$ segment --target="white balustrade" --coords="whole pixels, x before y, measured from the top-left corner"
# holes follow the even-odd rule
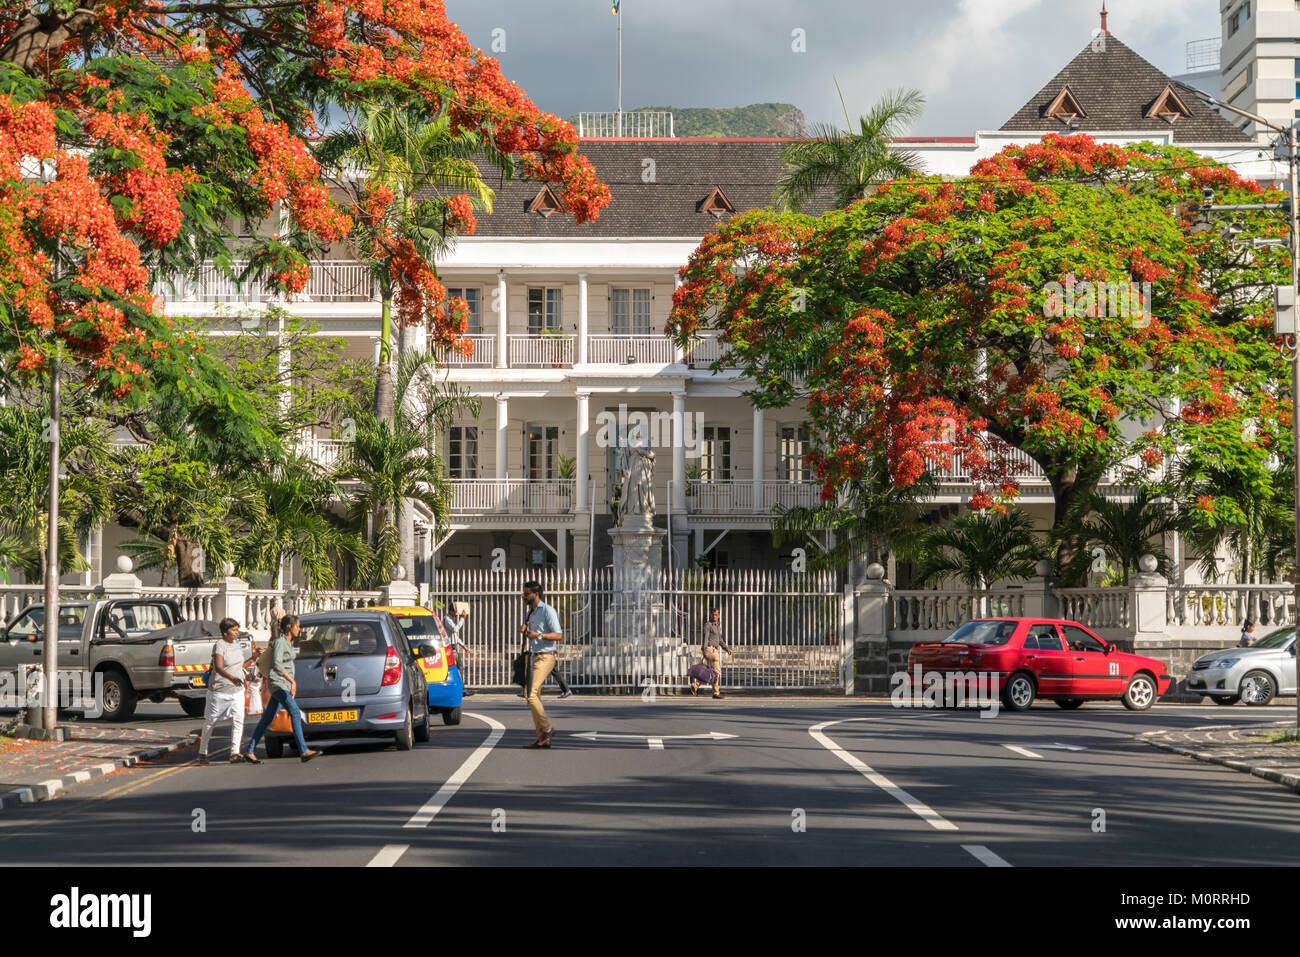
[[[480,334],[473,334],[462,337],[471,342],[473,346],[472,353],[468,355],[450,352],[442,356],[441,360],[446,366],[459,368],[484,366],[491,367],[495,361],[496,336],[492,335]]]
[[[749,481],[735,481],[731,480],[714,482],[688,480],[687,489],[687,511],[692,514],[726,515],[736,513],[753,513],[753,483]]]
[[[570,335],[512,335],[508,337],[508,359],[510,367],[556,367],[560,368],[572,366],[574,362],[574,340]]]
[[[1054,591],[1059,603],[1060,618],[1076,621],[1094,630],[1105,629],[1127,629],[1132,621],[1131,606],[1131,590],[1125,587],[1061,588]]]
[[[588,362],[602,364],[644,364],[669,365],[675,362],[674,343],[665,335],[607,335],[603,334],[588,336]]]
[[[174,290],[168,280],[160,279],[155,285],[155,292],[171,301],[231,302],[265,302],[280,295],[270,284],[259,280],[251,280],[240,284],[209,262],[203,265],[195,279],[176,279]],[[326,260],[311,263],[307,287],[293,298],[300,301],[370,301],[374,296],[369,264],[352,260]],[[235,261],[230,269],[238,276],[247,266],[247,261]]]
[[[1237,629],[1247,620],[1253,620],[1265,629],[1295,624],[1296,614],[1293,585],[1281,584],[1223,585],[1197,585],[1171,586],[1167,592],[1167,622],[1169,626],[1192,631],[1229,628]]]
[[[574,483],[572,479],[472,479],[468,480],[454,480],[451,484],[451,510],[453,514],[484,514],[498,512],[511,514],[560,515],[571,512]]]

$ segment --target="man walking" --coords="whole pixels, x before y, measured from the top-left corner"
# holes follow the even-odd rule
[[[538,739],[525,747],[531,749],[550,748],[554,732],[541,701],[540,690],[546,679],[555,669],[557,657],[557,645],[563,638],[558,616],[553,607],[542,601],[544,587],[536,581],[529,581],[523,585],[523,597],[528,610],[527,619],[520,627],[520,634],[530,643],[531,661],[527,699]]]
[[[243,689],[244,653],[238,642],[239,623],[228,616],[219,622],[220,638],[214,643],[211,679],[207,692],[203,727],[199,744],[199,765],[206,766],[209,762],[209,745],[211,733],[217,722],[229,720],[231,724],[230,764],[241,762],[240,748],[245,712]]]
[[[714,674],[713,693],[712,697],[719,700],[725,696],[720,692],[721,679],[721,652],[725,651],[728,656],[732,655],[731,649],[724,641],[722,636],[720,608],[715,607],[710,610],[709,621],[705,624],[702,643],[703,647],[703,657],[709,664]]]
[[[307,748],[302,728],[301,712],[295,700],[296,691],[295,668],[293,645],[301,630],[300,619],[294,615],[285,615],[280,621],[280,632],[270,645],[271,663],[268,678],[272,689],[270,702],[254,730],[245,755],[246,760],[254,764],[260,763],[254,752],[278,710],[282,707],[289,713],[296,744],[302,761],[307,762],[320,755],[321,751]]]

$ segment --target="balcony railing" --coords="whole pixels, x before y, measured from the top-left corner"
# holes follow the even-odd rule
[[[573,479],[460,479],[451,482],[451,510],[454,515],[492,514],[537,515],[566,515],[572,510],[574,483]]]
[[[1025,452],[1019,449],[1010,449],[1003,454],[1009,463],[1009,476],[1023,480],[1028,478],[1046,482],[1046,477],[1040,466]],[[970,479],[970,471],[961,456],[955,456],[951,464],[947,466],[932,466],[931,470],[935,479],[942,482],[964,482]]]
[[[701,338],[685,351],[685,362],[688,367],[698,370],[707,370],[715,362],[722,358],[724,347],[719,341],[716,335],[709,335]]]
[[[673,113],[665,111],[639,111],[627,112],[610,111],[606,112],[587,112],[578,114],[578,133],[580,137],[629,137],[670,138],[674,137]]]
[[[444,360],[447,366],[460,368],[471,367],[491,367],[495,363],[496,345],[496,335],[478,334],[472,334],[464,337],[473,343],[472,355],[466,356],[452,353],[445,356]]]
[[[347,440],[312,436],[302,437],[293,447],[301,454],[325,469],[332,469],[337,467],[341,461],[344,447],[348,444]]]
[[[280,295],[265,283],[254,280],[240,284],[220,272],[210,263],[205,263],[195,279],[177,279],[174,290],[169,282],[161,281],[155,287],[156,293],[171,301],[234,302],[265,302]],[[373,297],[373,288],[368,264],[359,261],[341,260],[313,262],[307,285],[303,292],[290,298],[294,301],[349,302],[370,301]],[[231,265],[236,276],[247,266],[247,262],[237,261]]]
[[[587,358],[589,363],[604,364],[648,364],[667,365],[676,362],[675,344],[664,335],[589,335]]]
[[[571,367],[574,363],[574,339],[567,335],[510,335],[508,339],[508,356],[510,368],[558,368]]]
[[[756,509],[755,484],[752,480],[726,480],[722,481],[689,483],[687,487],[687,510],[689,514],[718,515],[769,513],[777,504],[786,508],[815,506],[820,502],[821,485],[813,482],[797,482],[774,480],[763,480],[758,483],[758,496]]]

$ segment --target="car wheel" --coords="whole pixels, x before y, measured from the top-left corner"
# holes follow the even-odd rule
[[[283,756],[285,744],[283,740],[279,738],[269,736],[265,738],[265,746],[268,759],[278,759]]]
[[[1073,710],[1078,708],[1084,703],[1082,698],[1060,698],[1055,700],[1057,706],[1065,710]]]
[[[1147,674],[1139,673],[1132,678],[1122,697],[1122,702],[1127,709],[1135,711],[1146,711],[1154,704],[1157,697],[1157,687],[1153,679]]]
[[[206,706],[206,698],[180,697],[179,700],[180,705],[185,714],[191,717],[200,717],[204,715]]]
[[[398,750],[403,751],[408,751],[412,749],[414,745],[414,735],[411,709],[408,704],[406,711],[404,724],[402,729],[395,734],[395,739]]]
[[[454,708],[446,708],[442,709],[442,714],[445,725],[459,725],[461,722],[461,707],[458,706]]]
[[[1236,704],[1240,699],[1240,695],[1235,695],[1223,696],[1218,695],[1211,696],[1211,700],[1217,705],[1224,706],[1231,706]]]
[[[1028,673],[1018,672],[1008,678],[1002,688],[1002,701],[1007,710],[1015,712],[1023,712],[1030,708],[1036,695],[1036,689],[1033,679]]]
[[[1261,671],[1251,671],[1243,677],[1239,686],[1241,699],[1248,705],[1255,706],[1261,706],[1269,704],[1273,699],[1276,693],[1276,684],[1268,673]]]
[[[138,698],[126,675],[117,670],[102,671],[102,682],[103,716],[106,721],[117,722],[129,720],[135,712]]]
[[[430,715],[427,707],[420,721],[414,726],[414,737],[416,742],[424,743],[430,741]]]

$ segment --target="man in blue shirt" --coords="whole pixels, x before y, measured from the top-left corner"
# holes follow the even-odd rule
[[[523,597],[528,610],[527,619],[520,627],[520,632],[530,643],[532,665],[527,699],[537,734],[537,740],[525,747],[532,749],[550,748],[554,732],[541,701],[540,690],[549,675],[554,671],[557,659],[557,643],[563,640],[558,614],[553,607],[542,601],[543,586],[536,581],[529,581],[523,585]]]

